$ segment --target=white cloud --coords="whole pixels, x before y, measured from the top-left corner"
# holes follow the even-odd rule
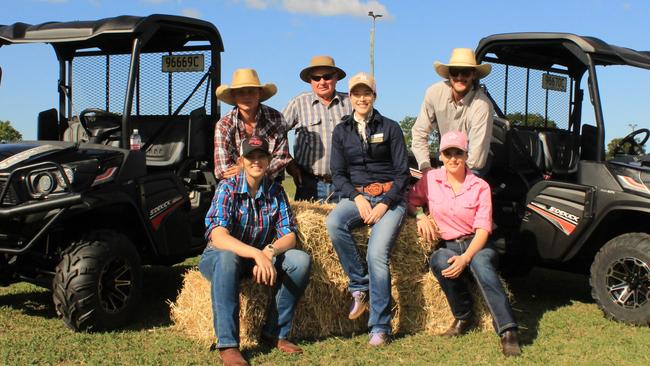
[[[373,11],[376,14],[381,14],[385,17],[389,18],[393,17],[389,13],[385,5],[376,0],[370,0],[366,1],[358,0],[245,0],[246,7],[256,9],[265,9],[271,7],[281,8],[292,13],[308,14],[322,16],[337,16],[341,15],[366,17],[369,11]]]
[[[626,2],[627,3],[623,3],[623,8],[626,12],[627,11],[631,10],[632,6],[631,4]]]
[[[193,8],[183,8],[181,12],[182,15],[185,16],[194,18],[199,19],[201,18],[201,13],[197,10]]]

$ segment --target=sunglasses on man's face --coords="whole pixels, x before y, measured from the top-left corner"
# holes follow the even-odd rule
[[[470,76],[473,72],[475,68],[460,68],[450,67],[449,70],[449,74],[454,77],[458,76],[459,75],[466,77]]]
[[[328,81],[330,80],[334,77],[334,73],[329,73],[331,74],[316,75],[312,75],[310,76],[311,80],[315,82],[319,82],[322,79],[326,80],[324,81]]]

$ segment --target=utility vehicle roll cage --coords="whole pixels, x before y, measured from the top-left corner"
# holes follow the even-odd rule
[[[143,53],[178,51],[210,51],[212,64],[220,64],[220,54],[223,50],[222,39],[216,27],[209,22],[185,17],[155,14],[146,17],[122,16],[92,21],[51,22],[35,25],[20,23],[0,27],[0,46],[23,43],[49,43],[53,47],[59,62],[59,98],[58,135],[60,139],[73,116],[72,108],[68,107],[66,116],[66,99],[71,106],[72,60],[77,56],[107,56],[106,77],[106,102],[108,106],[108,93],[110,89],[108,55],[124,54],[131,55],[121,126],[122,131],[130,131],[130,121],[134,100],[139,101],[139,57]],[[209,72],[210,97],[214,92],[221,81],[219,72]],[[128,133],[121,133],[120,147],[129,147]],[[211,103],[209,114],[213,116],[219,116],[218,103]],[[172,75],[170,72],[168,93],[171,93],[171,81]],[[210,44],[192,44],[206,42]]]
[[[575,80],[575,85],[579,86],[581,79],[587,70],[589,74],[588,86],[595,114],[597,135],[596,161],[604,161],[605,134],[605,128],[596,70],[596,66],[627,65],[646,69],[650,69],[650,51],[638,51],[609,44],[597,38],[565,33],[528,32],[499,34],[483,38],[479,43],[476,52],[478,60],[508,65],[519,66],[529,69],[535,69],[568,75]],[[569,129],[576,132],[580,130],[581,117],[582,93],[579,87],[571,87],[572,94],[570,109]],[[500,116],[504,118],[504,111],[497,110]],[[508,98],[506,86],[504,100]]]

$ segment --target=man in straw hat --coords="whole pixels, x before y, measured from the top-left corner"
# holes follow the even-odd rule
[[[286,353],[303,353],[301,348],[287,340],[292,324],[295,306],[307,286],[311,263],[310,257],[304,252],[296,249],[296,222],[288,203],[287,196],[280,183],[266,176],[266,171],[270,167],[271,155],[267,140],[256,135],[241,140],[238,162],[242,172],[220,182],[205,220],[206,226],[206,237],[209,243],[200,259],[199,270],[211,283],[211,292],[214,327],[218,341],[216,345],[224,365],[248,365],[239,350],[239,282],[242,277],[252,277],[258,284],[273,287],[274,298],[269,303],[261,341]]]
[[[295,129],[296,137],[294,147],[294,160],[288,165],[287,172],[292,176],[297,187],[295,199],[338,202],[339,198],[332,183],[330,170],[331,138],[334,127],[341,121],[343,117],[351,114],[351,107],[347,93],[337,92],[336,87],[337,82],[345,77],[346,73],[341,69],[337,67],[333,58],[328,56],[316,56],[311,59],[310,65],[300,72],[300,78],[311,86],[311,91],[302,93],[290,100],[283,113],[287,123],[286,130]]]
[[[438,130],[440,137],[449,131],[463,131],[469,138],[469,147],[467,164],[477,175],[484,175],[489,168],[488,158],[492,131],[493,107],[488,97],[479,87],[478,81],[489,74],[492,66],[488,64],[477,64],[474,52],[467,48],[457,48],[452,51],[449,63],[445,65],[437,61],[433,65],[436,71],[444,80],[433,85],[427,89],[419,114],[412,128],[412,149],[420,169],[424,171],[431,168],[429,150],[429,138],[434,128]]]
[[[216,123],[214,142],[214,171],[217,179],[229,178],[238,174],[240,170],[237,160],[239,153],[238,147],[245,138],[255,135],[267,138],[272,156],[268,173],[273,179],[279,176],[291,158],[289,152],[284,119],[280,112],[261,103],[276,94],[278,88],[273,84],[269,83],[261,85],[257,72],[253,69],[240,68],[234,71],[231,85],[224,84],[219,86],[216,91],[216,96],[220,100],[235,107]]]

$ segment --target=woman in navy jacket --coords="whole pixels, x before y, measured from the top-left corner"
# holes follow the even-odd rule
[[[405,194],[409,177],[406,147],[402,131],[396,122],[385,117],[373,108],[376,97],[376,88],[373,76],[360,72],[349,80],[349,86],[353,115],[345,117],[334,129],[332,140],[331,171],[334,185],[341,193],[341,200],[327,218],[327,229],[342,266],[349,278],[349,287],[353,300],[349,315],[350,320],[358,318],[369,308],[370,345],[381,346],[389,342],[391,331],[390,319],[391,281],[389,267],[390,253],[400,229],[406,209]],[[360,257],[357,246],[351,233],[353,229],[363,225],[372,226],[366,257],[367,267]]]

